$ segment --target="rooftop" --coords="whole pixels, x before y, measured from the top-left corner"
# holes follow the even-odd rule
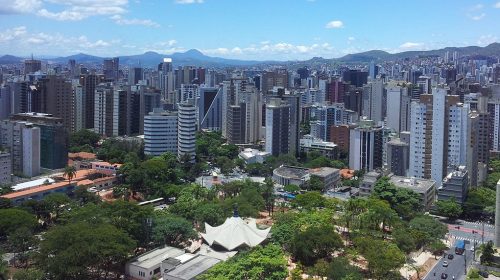
[[[153,250],[138,256],[130,261],[128,262],[132,265],[149,269],[157,265],[163,261],[168,258],[174,258],[182,255],[185,253],[184,250],[172,247],[167,246],[163,248],[157,248]]]
[[[309,170],[306,168],[297,167],[289,166],[282,166],[276,169],[272,172],[280,176],[293,179],[301,179],[309,174]]]
[[[185,280],[195,279],[199,275],[203,273],[213,266],[221,261],[220,259],[202,255],[198,255],[186,262],[179,265],[174,269],[168,272],[164,275],[164,279],[187,279]]]
[[[337,169],[329,167],[319,167],[321,168],[310,169],[310,174],[318,176],[323,177],[327,176],[333,173],[339,173],[339,169]]]
[[[15,185],[11,188],[15,191],[19,191],[25,189],[34,187],[42,185],[48,180],[48,181],[50,184],[56,182],[51,178],[42,178],[40,179],[39,179],[22,183]]]
[[[418,193],[426,193],[428,190],[434,186],[436,182],[434,180],[426,179],[413,178],[398,176],[392,176],[389,181],[398,187],[407,188],[412,190]]]

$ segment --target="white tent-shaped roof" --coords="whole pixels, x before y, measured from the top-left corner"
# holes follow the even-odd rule
[[[206,223],[205,224],[206,233],[201,234],[204,240],[211,246],[214,244],[220,245],[229,251],[233,250],[243,245],[250,247],[256,246],[263,242],[267,237],[271,228],[270,227],[264,230],[258,229],[254,219],[250,219],[247,223],[239,217],[230,217],[221,225],[217,227],[213,227]]]

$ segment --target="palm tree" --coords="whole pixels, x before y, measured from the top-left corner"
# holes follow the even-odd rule
[[[69,165],[65,167],[64,170],[63,176],[67,177],[69,182],[70,185],[72,180],[76,175],[76,168],[74,166],[70,165]]]

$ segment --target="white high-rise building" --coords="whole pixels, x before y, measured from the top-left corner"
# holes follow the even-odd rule
[[[363,87],[363,109],[362,115],[368,118],[378,124],[384,120],[384,104],[383,106],[384,84],[381,79],[377,79],[370,82]]]
[[[40,128],[36,127],[28,126],[22,129],[23,149],[23,174],[26,176],[32,177],[36,176],[40,174]]]
[[[190,155],[193,161],[196,153],[195,141],[196,143],[196,108],[191,100],[186,102],[178,104],[178,159],[187,154]]]
[[[410,120],[409,122],[410,114],[410,110],[411,98],[408,93],[408,88],[393,84],[387,87],[387,107],[386,122],[386,126],[395,132],[405,131],[409,130]]]
[[[411,109],[410,160],[409,175],[418,178],[432,179],[440,183],[445,176],[450,168],[455,168],[461,165],[468,165],[468,169],[478,165],[470,162],[471,142],[473,138],[471,134],[473,123],[469,114],[469,106],[461,104],[458,96],[454,95],[447,95],[447,89],[440,87],[432,90],[433,94],[425,94],[420,96],[420,102],[412,102]],[[472,173],[478,171],[472,170],[468,171]]]
[[[153,111],[144,117],[144,154],[157,156],[167,152],[177,155],[178,151],[178,117],[176,112],[166,112],[159,108],[155,108]]]
[[[85,115],[85,96],[84,89],[79,83],[79,81],[80,80],[76,79],[72,81],[72,86],[74,97],[74,111],[75,117],[74,115],[75,125],[75,131],[78,131],[84,128]]]

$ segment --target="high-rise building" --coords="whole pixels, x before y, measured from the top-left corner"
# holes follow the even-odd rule
[[[498,181],[496,187],[496,201],[495,206],[496,204],[495,217],[495,234],[494,238],[495,238],[494,242],[496,247],[500,247],[500,181]]]
[[[26,127],[22,129],[22,146],[23,154],[22,152],[23,160],[23,167],[22,171],[23,175],[30,177],[36,176],[40,174],[40,129],[37,127],[32,127],[29,123]]]
[[[85,101],[84,88],[80,85],[78,80],[73,80],[72,87],[74,99],[74,129],[75,131],[79,131],[85,128],[84,123],[85,125]]]
[[[329,141],[334,143],[338,146],[339,150],[346,154],[350,153],[349,152],[350,144],[350,126],[348,125],[340,125],[336,126],[331,126],[330,129],[330,139]]]
[[[33,73],[39,71],[41,71],[41,61],[39,60],[35,60],[32,58],[33,59],[28,59],[24,61],[24,69],[25,69],[24,73],[25,75]]]
[[[12,169],[12,174],[20,174],[31,177],[40,174],[40,130],[38,127],[34,127],[31,123],[19,121],[4,120],[0,122],[0,146],[8,150],[11,155]]]
[[[80,84],[83,88],[84,102],[84,126],[86,129],[90,129],[94,128],[94,113],[95,101],[94,99],[96,86],[101,83],[105,81],[104,75],[88,74],[80,75]]]
[[[447,173],[448,168],[452,168],[462,165],[466,165],[467,159],[467,151],[471,141],[471,127],[469,117],[469,109],[468,104],[461,104],[458,96],[454,95],[447,95],[447,89],[440,87],[432,89],[433,94],[424,94],[420,96],[420,102],[412,102],[411,109],[411,129],[410,162],[409,175],[415,177],[420,178],[433,179],[440,184]]]
[[[366,84],[363,88],[363,111],[362,115],[368,118],[378,124],[384,120],[385,115],[384,104],[384,84],[381,79],[377,79]]]
[[[196,154],[196,149],[195,145],[196,139],[196,108],[193,103],[193,101],[187,101],[179,104],[178,105],[178,158],[181,159],[186,155],[190,156],[193,161]]]
[[[345,72],[344,72],[342,76],[344,82],[348,82],[352,85],[356,87],[361,87],[365,84],[367,83],[368,72],[364,72],[360,70],[349,70]]]
[[[455,170],[451,171],[443,180],[442,185],[438,189],[438,201],[444,201],[454,199],[457,203],[461,204],[465,203],[465,202],[469,188],[469,180],[468,178],[469,174],[465,166],[460,166]]]
[[[177,112],[168,112],[156,107],[155,109],[144,118],[144,154],[157,156],[167,152],[177,155],[178,151],[178,119]]]
[[[358,127],[351,129],[350,134],[349,169],[371,171],[378,168],[382,168],[383,160],[382,152],[383,150],[383,142],[382,138],[383,134],[382,127],[375,125],[373,120],[362,119],[359,123]]]
[[[11,183],[12,165],[11,154],[7,152],[1,151],[0,152],[0,184],[9,184]]]
[[[40,165],[42,168],[51,169],[51,170],[64,168],[67,164],[68,159],[69,139],[68,131],[64,126],[62,118],[57,118],[49,114],[37,113],[21,113],[13,115],[12,114],[11,121],[18,122],[27,122],[40,129]]]
[[[10,88],[11,87],[3,85],[5,86],[0,86],[0,120],[6,119],[10,116],[11,112],[11,95]]]
[[[408,93],[408,88],[395,85],[389,85],[387,88],[387,104],[386,123],[387,127],[398,133],[401,131],[405,131],[409,130],[410,126],[410,113],[411,97]],[[403,174],[398,176],[404,176]]]
[[[202,87],[199,89],[198,112],[198,125],[199,129],[206,129],[214,131],[220,131],[222,126],[222,88],[206,87]]]
[[[246,143],[246,103],[239,103],[239,105],[230,105],[227,109],[226,119],[227,125],[226,137],[229,144],[242,144]]]
[[[103,71],[105,79],[108,80],[114,81],[118,79],[119,77],[119,59],[120,58],[117,57],[109,59],[104,59]]]
[[[326,84],[326,96],[328,101],[332,103],[344,103],[344,97],[347,91],[348,91],[349,85],[342,81],[336,79],[331,81]]]
[[[279,98],[270,98],[266,104],[266,118],[265,151],[274,156],[277,156],[283,154],[294,153],[290,148],[290,117],[291,105],[287,102]]]
[[[75,126],[74,119],[75,115],[74,110],[74,96],[71,82],[60,76],[50,75],[45,78],[39,80],[36,86],[37,93],[39,97],[37,101],[37,107],[40,110],[32,110],[36,112],[51,114],[54,117],[61,118],[65,127],[71,131],[75,131]]]
[[[96,88],[95,92],[94,121],[94,131],[99,134],[107,136],[119,136],[128,134],[130,122],[129,121],[129,102],[128,104],[129,95],[128,91],[118,88],[114,88],[109,84],[101,84]]]
[[[409,167],[409,143],[401,141],[402,140],[397,138],[390,140],[387,144],[387,164],[389,169],[394,175],[401,176],[407,176],[408,171]]]
[[[129,69],[129,73],[128,80],[129,85],[136,85],[141,80],[143,80],[143,68],[139,67],[133,67]]]
[[[287,69],[281,69],[271,72],[266,72],[262,73],[261,79],[261,83],[260,87],[261,91],[265,94],[270,90],[271,90],[275,87],[279,87],[288,88],[288,74],[286,70]]]
[[[32,92],[31,90],[32,86],[30,86],[28,82],[22,81],[15,81],[11,82],[7,82],[6,87],[10,88],[10,100],[11,108],[10,113],[12,114],[28,112],[36,111],[36,106],[32,106],[33,101],[32,100],[37,98],[32,98]]]

